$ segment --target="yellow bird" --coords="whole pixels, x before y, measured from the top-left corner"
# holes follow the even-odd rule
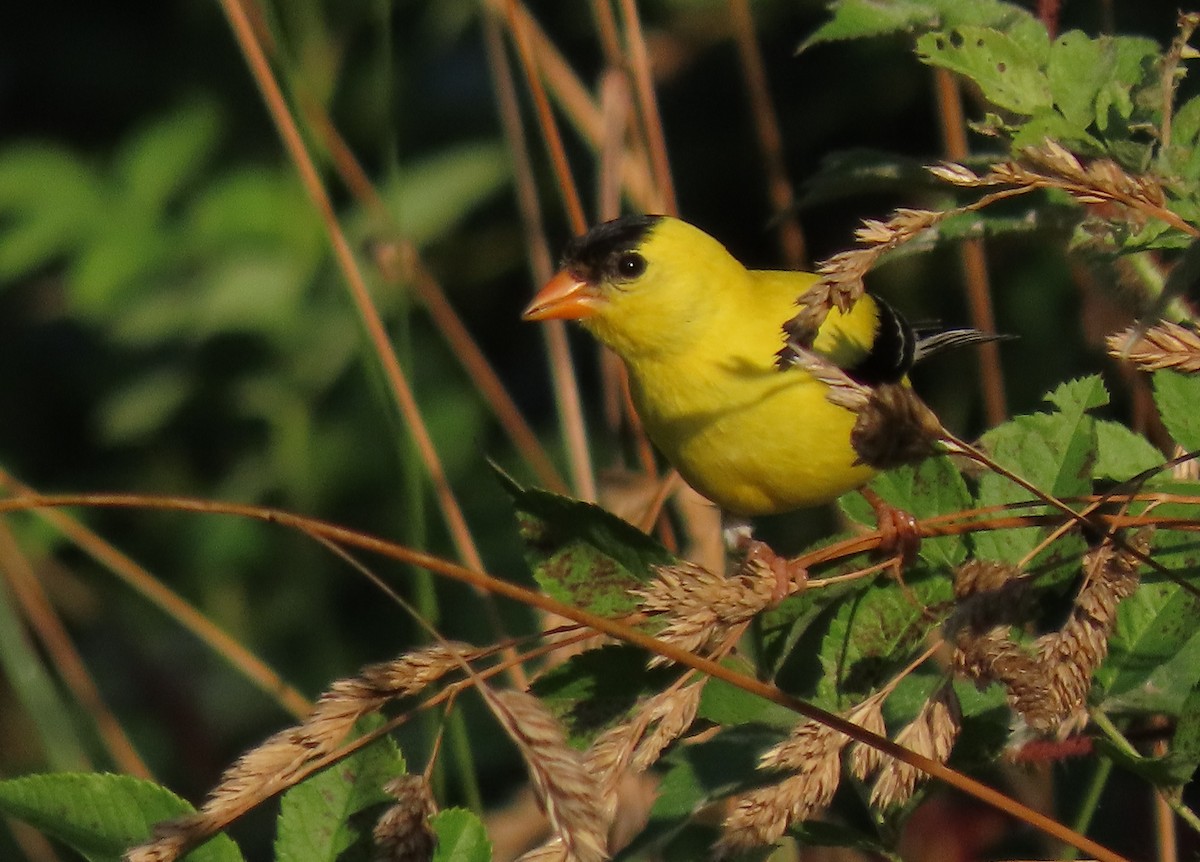
[[[690,485],[729,514],[745,518],[823,504],[870,481],[875,471],[859,462],[849,439],[857,416],[825,399],[828,387],[799,368],[778,369],[775,356],[784,345],[783,323],[796,314],[796,299],[815,284],[818,276],[805,272],[748,270],[711,236],[684,221],[661,215],[636,215],[603,223],[568,244],[559,273],[538,293],[522,316],[527,320],[575,319],[625,361],[634,405],[651,440]],[[952,330],[921,338],[897,313],[879,299],[866,295],[847,313],[832,310],[819,331],[812,348],[865,385],[902,380],[915,359],[946,346],[990,339],[975,330]]]

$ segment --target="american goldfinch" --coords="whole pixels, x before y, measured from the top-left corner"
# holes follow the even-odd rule
[[[826,400],[827,386],[799,368],[778,369],[775,357],[784,344],[782,325],[796,313],[796,299],[817,282],[817,275],[794,271],[747,270],[713,237],[686,222],[662,215],[636,215],[605,222],[568,243],[559,272],[538,293],[523,314],[525,320],[575,319],[625,361],[634,405],[650,439],[690,485],[729,514],[743,518],[823,504],[870,481],[875,471],[860,463],[850,441],[856,415]],[[988,339],[973,330],[958,330],[922,341],[894,309],[866,294],[848,312],[830,311],[811,348],[865,385],[902,380],[915,359],[942,344]]]

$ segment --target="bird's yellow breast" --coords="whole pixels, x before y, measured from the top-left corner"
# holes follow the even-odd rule
[[[795,312],[794,298],[813,283],[814,277],[800,273],[752,272],[748,292],[734,309],[722,312],[709,337],[694,340],[687,351],[663,357],[626,356],[636,408],[652,440],[692,486],[729,512],[746,516],[772,513],[825,503],[871,479],[873,471],[858,464],[849,441],[855,415],[826,401],[827,388],[799,369],[781,371],[775,367],[776,352],[784,344],[780,325]],[[832,312],[814,346],[839,364],[850,365],[868,350],[876,327],[876,311],[868,297],[845,316]]]

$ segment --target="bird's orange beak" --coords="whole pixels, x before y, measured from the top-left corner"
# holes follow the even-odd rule
[[[522,320],[535,321],[558,319],[578,319],[596,315],[603,300],[596,286],[580,279],[564,268],[542,287],[522,314]]]

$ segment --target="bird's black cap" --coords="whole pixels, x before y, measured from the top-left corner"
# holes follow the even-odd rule
[[[562,256],[562,267],[584,281],[593,282],[600,280],[615,257],[622,252],[635,249],[645,238],[647,234],[663,217],[659,215],[640,214],[625,216],[599,224],[580,236],[574,238],[567,245]]]

